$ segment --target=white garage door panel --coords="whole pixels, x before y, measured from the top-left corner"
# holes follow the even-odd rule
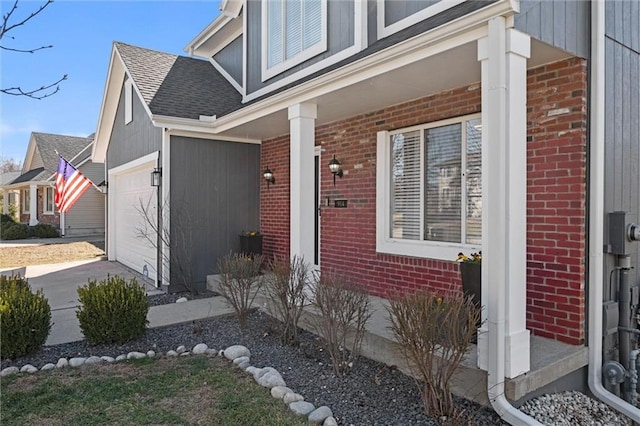
[[[154,164],[144,166],[119,174],[115,176],[115,189],[113,196],[115,204],[114,220],[115,230],[115,254],[116,260],[141,273],[147,273],[150,278],[156,280],[156,251],[153,245],[145,238],[140,235],[145,228],[145,221],[140,211],[140,203],[149,208],[150,215],[155,222],[157,215],[156,189],[150,185],[150,176]],[[150,233],[150,238],[156,238],[148,225],[147,229]]]

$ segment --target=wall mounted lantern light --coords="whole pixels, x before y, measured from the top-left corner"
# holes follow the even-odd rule
[[[267,183],[267,184],[268,189],[270,184],[275,184],[275,178],[272,171],[267,167],[264,171],[263,174],[263,176]]]
[[[331,159],[328,165],[330,170],[333,175],[333,183],[335,187],[335,183],[336,175],[340,177],[341,179],[343,176],[343,172],[341,168],[341,163],[336,159],[334,154],[332,161]]]
[[[162,169],[160,168],[155,168],[151,173],[151,186],[156,187],[160,187],[161,185]]]

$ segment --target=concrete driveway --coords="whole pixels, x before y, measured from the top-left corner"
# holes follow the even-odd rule
[[[77,288],[86,285],[89,279],[103,280],[110,276],[118,275],[126,279],[136,278],[140,284],[145,286],[149,294],[160,293],[150,280],[124,266],[117,262],[94,260],[86,260],[55,264],[38,265],[0,270],[0,274],[7,275],[18,273],[27,278],[33,291],[42,289],[49,302],[52,312],[52,320],[55,324],[47,340],[46,346],[68,341],[81,340],[83,336],[79,329],[75,311],[78,304]]]

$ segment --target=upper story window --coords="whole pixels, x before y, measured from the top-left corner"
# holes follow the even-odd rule
[[[383,38],[440,13],[468,0],[431,0],[409,1],[385,0],[377,0],[378,20],[377,24],[378,32],[378,38]]]
[[[473,115],[394,131],[378,133],[378,169],[377,248],[379,252],[453,260],[459,251],[479,247],[481,243],[482,212],[481,161],[481,128],[479,115]]]
[[[266,80],[304,61],[325,51],[327,47],[327,0],[262,0],[262,40],[263,45],[262,72],[262,81]]]

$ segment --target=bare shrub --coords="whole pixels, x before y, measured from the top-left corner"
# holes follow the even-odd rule
[[[267,269],[271,272],[264,277],[264,286],[266,295],[271,299],[268,305],[273,314],[283,322],[280,339],[283,344],[295,344],[298,340],[298,323],[304,307],[309,302],[307,292],[310,284],[309,275],[309,264],[305,262],[303,258],[296,255],[293,259],[272,257],[267,264]]]
[[[262,255],[247,256],[242,254],[231,253],[219,259],[218,266],[220,276],[219,281],[219,288],[220,292],[229,302],[232,306],[240,322],[241,328],[246,328],[248,314],[250,313],[252,304],[261,287],[262,282],[259,275],[263,259]]]
[[[443,297],[432,293],[422,292],[390,300],[389,312],[392,330],[410,367],[414,370],[416,377],[422,378],[421,395],[426,413],[433,416],[458,417],[450,388],[450,383],[453,373],[462,361],[473,338],[477,324],[480,318],[480,309],[474,305],[472,298],[458,295],[450,295]]]
[[[316,280],[313,292],[313,301],[321,315],[314,325],[316,332],[324,341],[332,361],[334,373],[340,378],[350,371],[360,351],[366,323],[371,315],[368,295],[345,278],[339,275],[328,273],[324,273]]]

